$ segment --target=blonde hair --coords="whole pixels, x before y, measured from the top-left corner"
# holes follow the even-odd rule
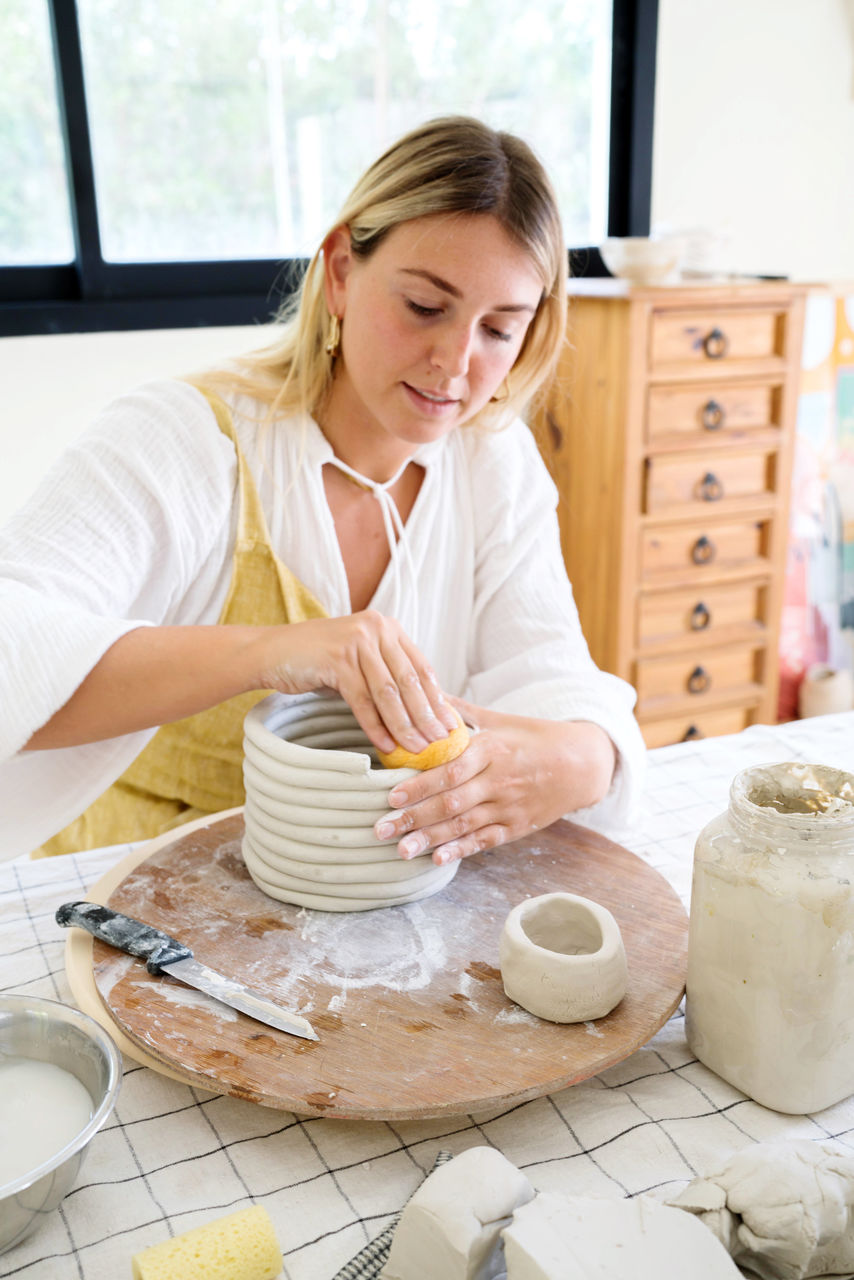
[[[488,214],[497,219],[507,234],[529,253],[543,283],[542,297],[508,381],[509,395],[498,404],[490,403],[472,421],[491,425],[516,415],[528,404],[554,368],[565,335],[567,253],[553,189],[539,161],[525,142],[509,133],[496,131],[474,118],[456,116],[432,120],[407,134],[380,156],[356,184],[332,229],[347,225],[355,256],[366,261],[394,227],[415,218],[444,213]],[[275,318],[285,328],[273,344],[242,359],[238,368],[218,374],[214,384],[246,392],[270,406],[271,414],[316,411],[331,386],[334,360],[326,351],[331,321],[325,302],[323,253],[320,248],[310,261],[298,291]]]

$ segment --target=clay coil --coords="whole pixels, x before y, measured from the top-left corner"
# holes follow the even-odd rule
[[[305,860],[324,859],[318,848],[328,850],[334,861],[337,855],[346,861],[375,860],[379,857],[398,857],[394,843],[377,841],[371,824],[375,819],[369,817],[363,826],[340,827],[313,825],[306,814],[301,822],[288,821],[270,814],[253,796],[247,800],[246,809],[257,825],[265,829],[269,836],[270,849]],[[386,854],[374,852],[385,848]],[[326,815],[322,814],[324,824]]]
[[[265,776],[265,785],[267,790],[278,785],[297,787],[301,790],[310,790],[322,792],[334,807],[349,807],[350,795],[370,806],[377,802],[376,792],[364,783],[364,776],[353,772],[335,772],[334,789],[330,789],[330,770],[311,767],[311,759],[301,759],[299,765],[288,764],[281,760],[274,761],[246,737],[244,743],[244,760],[253,762]],[[397,771],[409,777],[414,771]]]
[[[431,895],[443,887],[454,876],[458,863],[438,869],[441,873],[438,885],[434,879],[422,890],[383,898],[376,892],[367,897],[356,897],[352,886],[347,886],[347,892],[334,894],[315,890],[306,892],[301,889],[279,887],[264,879],[263,865],[256,857],[250,843],[244,840],[244,859],[256,885],[271,897],[307,908],[332,912],[371,910],[379,906],[388,907],[407,904]],[[367,894],[369,886],[363,886]]]
[[[284,885],[290,881],[302,881],[306,890],[312,884],[332,886],[336,884],[357,885],[392,885],[422,879],[427,883],[433,864],[417,860],[405,860],[351,863],[344,862],[316,864],[292,859],[273,853],[247,827],[247,832],[253,851],[259,862],[266,865],[267,870],[259,869],[271,883]],[[395,892],[403,892],[398,888]]]
[[[311,843],[325,842],[326,836],[315,836],[310,833],[325,829],[330,831],[329,842],[356,845],[375,841],[375,837],[369,838],[363,834],[371,830],[374,823],[388,811],[388,806],[384,804],[376,805],[369,809],[349,810],[345,809],[328,809],[321,804],[314,804],[315,794],[310,794],[304,803],[300,803],[300,795],[295,789],[287,802],[272,798],[261,791],[254,790],[251,794],[252,804],[261,821],[273,831],[281,830],[283,824],[304,828],[309,834],[303,837]],[[318,797],[322,800],[322,791]]]
[[[307,864],[344,863],[355,866],[369,862],[398,862],[402,861],[393,842],[369,842],[366,837],[361,845],[335,844],[330,842],[301,840],[298,836],[307,829],[294,826],[276,826],[275,821],[265,820],[249,800],[244,812],[246,829],[252,832],[253,840],[268,850],[272,862],[280,856]],[[295,834],[283,835],[285,829]]]
[[[247,749],[244,761],[244,777],[254,794],[282,804],[295,804],[325,811],[330,822],[337,821],[338,811],[343,811],[342,822],[359,821],[359,812],[378,813],[385,806],[386,794],[364,793],[352,785],[347,788],[331,789],[322,785],[323,775],[318,771],[280,768],[274,778],[254,763],[254,758]],[[303,781],[303,776],[314,775],[319,785],[310,785]]]
[[[437,867],[426,853],[411,861],[400,858],[395,841],[378,841],[373,826],[389,810],[388,791],[400,781],[413,776],[413,769],[380,769],[374,749],[347,706],[340,698],[310,694],[291,697],[275,693],[256,706],[245,718],[244,779],[246,788],[244,861],[257,886],[274,898],[319,910],[352,911],[413,902],[440,890],[455,874],[458,864]]]

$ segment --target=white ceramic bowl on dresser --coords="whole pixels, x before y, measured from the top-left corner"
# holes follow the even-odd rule
[[[642,285],[660,284],[674,278],[679,268],[683,248],[682,242],[675,238],[654,239],[646,237],[610,237],[600,245],[600,253],[607,269],[616,277],[626,279],[635,284]]]

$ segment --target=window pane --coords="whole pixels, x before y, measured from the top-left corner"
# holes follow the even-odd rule
[[[58,264],[72,261],[74,254],[63,146],[57,102],[56,85],[46,0],[0,0],[0,25],[3,49],[3,71],[0,77],[0,151],[4,176],[0,185],[0,262],[6,266]]]
[[[103,248],[112,261],[302,256],[310,252],[335,216],[352,182],[390,140],[431,116],[452,112],[471,113],[525,136],[542,156],[559,189],[569,244],[599,243],[606,232],[611,0],[538,0],[523,6],[516,0],[255,0],[223,0],[202,9],[195,0],[78,0]]]

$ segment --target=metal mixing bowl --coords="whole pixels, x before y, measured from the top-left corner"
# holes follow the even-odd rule
[[[0,1058],[22,1058],[48,1062],[73,1074],[92,1095],[93,1115],[78,1135],[54,1156],[13,1181],[0,1186],[0,1254],[13,1247],[35,1231],[73,1186],[91,1139],[104,1123],[115,1105],[122,1074],[121,1058],[115,1045],[105,1031],[89,1016],[52,1000],[18,995],[0,995]]]

